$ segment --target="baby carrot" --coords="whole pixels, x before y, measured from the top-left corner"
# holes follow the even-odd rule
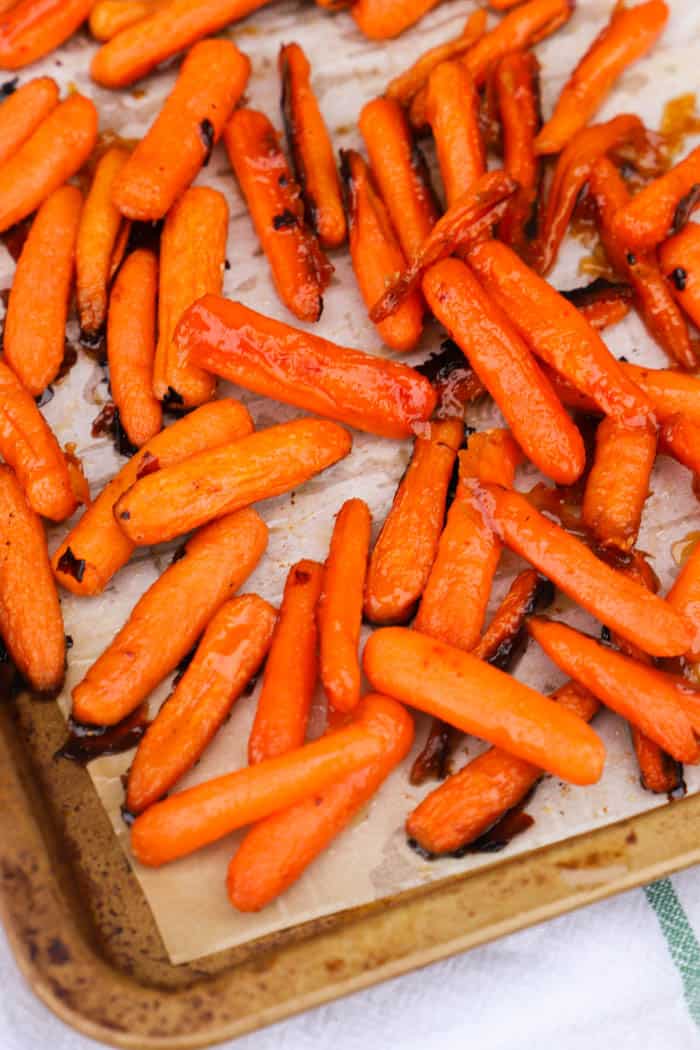
[[[669,454],[695,474],[700,473],[700,426],[695,422],[682,414],[678,414],[667,418],[663,421],[659,435],[660,448],[662,452]]]
[[[633,296],[632,288],[626,284],[613,282],[599,276],[588,285],[561,292],[564,298],[575,306],[591,327],[598,331],[619,323],[629,312]]]
[[[426,84],[433,69],[442,62],[456,58],[471,48],[484,34],[487,22],[487,14],[483,9],[477,8],[468,16],[464,28],[459,36],[429,50],[420,56],[413,65],[390,81],[385,90],[384,96],[399,103],[402,107],[407,107],[415,96]]]
[[[91,35],[100,42],[105,42],[111,39],[123,30],[144,19],[154,13],[168,6],[171,0],[97,0],[90,11],[89,22],[89,27]]]
[[[627,246],[627,250],[633,251],[653,248],[672,233],[677,233],[697,205],[700,182],[700,146],[664,174],[646,185],[613,220],[613,230],[617,238]]]
[[[527,457],[557,483],[570,484],[580,476],[585,466],[585,453],[582,438],[547,380],[506,316],[488,296],[469,269],[460,261],[451,258],[435,265],[424,276],[423,289],[430,308],[468,358],[471,365],[498,405]]]
[[[494,69],[494,86],[502,128],[504,169],[518,184],[518,188],[499,226],[498,237],[517,250],[523,250],[527,242],[527,230],[536,214],[536,205],[541,172],[534,148],[535,137],[540,126],[539,63],[531,51],[518,51],[504,56]]]
[[[358,654],[363,598],[371,531],[371,515],[365,502],[359,499],[351,499],[344,503],[336,518],[324,569],[322,589],[318,609],[321,680],[330,704],[337,710],[345,713],[354,709],[360,700],[361,674]]]
[[[97,112],[93,103],[85,97],[77,93],[57,105],[13,155],[0,165],[0,233],[28,216],[55,190],[61,186],[79,170],[91,152],[97,136]]]
[[[196,533],[185,545],[183,556],[176,559],[139,599],[121,630],[72,691],[72,714],[78,721],[99,725],[114,725],[136,708],[167,675],[172,672],[192,647],[216,612],[238,589],[254,569],[267,546],[267,527],[254,510],[246,509],[222,518]]]
[[[229,40],[215,39],[201,41],[192,48],[182,65],[175,85],[145,137],[137,145],[115,180],[111,197],[118,209],[129,218],[142,221],[161,220],[208,160],[212,149],[220,137],[230,114],[244,90],[250,74],[250,60]]]
[[[548,36],[568,21],[574,11],[574,0],[528,0],[507,15],[493,30],[486,34],[467,52],[462,61],[478,86],[482,85],[496,62],[506,54],[527,48]]]
[[[19,149],[19,148],[36,130],[58,103],[59,91],[55,81],[49,77],[40,77],[26,82],[5,99],[0,106],[0,166]]]
[[[248,758],[251,765],[302,746],[304,742],[308,718],[318,676],[317,632],[316,611],[322,583],[323,566],[314,561],[303,560],[293,565],[287,578],[277,624],[272,639],[255,716],[248,743]]]
[[[249,434],[253,428],[249,413],[242,404],[233,400],[223,400],[207,404],[178,420],[155,436],[123,466],[86,510],[81,518],[57,549],[52,559],[53,569],[60,584],[73,593],[80,595],[93,595],[101,592],[115,573],[127,563],[135,547],[118,526],[114,518],[113,507],[119,496],[130,488],[139,477],[151,471],[166,467],[208,448],[219,446]]]
[[[38,60],[56,49],[70,37],[87,17],[94,0],[20,0],[0,19],[0,69],[18,69]]]
[[[627,377],[639,387],[651,403],[655,414],[660,421],[664,421],[673,415],[682,414],[700,426],[700,380],[697,376],[670,369],[652,369],[624,362],[622,368]]]
[[[700,224],[688,222],[679,233],[665,241],[659,247],[659,260],[662,271],[667,277],[674,295],[677,301],[696,326],[700,326]]]
[[[692,643],[689,649],[688,658],[695,663],[700,659],[700,544],[696,544],[681,569],[667,597],[668,602],[690,627],[692,634]]]
[[[35,218],[17,264],[8,304],[4,336],[4,351],[6,360],[28,391],[35,397],[41,394],[59,372],[65,351],[65,329],[74,268],[75,246],[83,199],[77,187],[65,186],[53,192],[41,206]]]
[[[429,420],[436,404],[436,395],[429,381],[413,369],[401,363],[372,356],[362,351],[339,346],[317,336],[263,316],[238,303],[214,296],[205,296],[186,312],[176,331],[175,343],[189,354],[193,363],[247,389],[381,436],[397,438],[410,436],[416,424]]]
[[[351,9],[351,13],[359,29],[371,40],[385,40],[397,36],[416,23],[429,11],[438,4],[441,0],[356,0]]]
[[[247,594],[227,600],[209,621],[190,664],[142,738],[129,771],[126,794],[126,806],[131,813],[138,814],[162,798],[197,761],[222,725],[242,691],[261,666],[269,647],[276,618],[275,609],[255,594]]]
[[[341,169],[346,191],[350,249],[353,268],[362,295],[368,310],[372,308],[393,276],[404,269],[406,262],[384,202],[374,186],[368,167],[360,154],[353,150],[341,151]],[[377,325],[378,333],[386,345],[397,351],[407,351],[414,348],[422,332],[424,307],[420,294],[415,292],[404,300],[395,312]]]
[[[215,394],[216,378],[190,362],[186,351],[174,341],[175,327],[186,309],[203,295],[220,292],[222,287],[228,229],[229,211],[225,198],[220,192],[208,187],[197,186],[187,189],[169,212],[163,228],[160,252],[158,308],[158,339],[153,370],[153,390],[156,397],[174,407],[189,408],[208,401]]]
[[[426,101],[426,118],[431,127],[436,147],[439,165],[448,208],[482,176],[486,169],[485,147],[479,125],[479,98],[473,80],[466,68],[457,61],[442,63],[433,70],[428,81]]]
[[[363,667],[372,685],[416,708],[437,716],[465,732],[481,738],[572,783],[581,784],[595,783],[601,775],[606,750],[598,736],[577,716],[519,681],[468,653],[406,628],[380,628],[371,636],[364,650]]]
[[[138,860],[149,866],[158,866],[193,852],[247,824],[255,823],[278,811],[319,793],[355,771],[381,760],[398,739],[410,734],[411,718],[401,705],[386,697],[370,696],[365,699],[353,723],[291,752],[210,780],[173,796],[153,806],[138,818],[132,827],[131,846]]]
[[[130,541],[139,545],[158,543],[174,538],[224,515],[296,488],[349,453],[352,441],[347,431],[330,421],[302,418],[256,432],[233,442],[200,452],[183,461],[143,476],[121,495],[114,506],[115,519]]]
[[[329,282],[333,269],[323,253],[315,236],[305,223],[299,188],[293,179],[274,128],[264,114],[250,109],[237,109],[225,129],[224,139],[229,158],[249,210],[258,237],[271,269],[274,283],[281,301],[301,321],[317,321],[321,315],[323,304],[322,294]]]

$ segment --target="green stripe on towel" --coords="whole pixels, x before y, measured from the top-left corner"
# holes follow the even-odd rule
[[[670,879],[663,879],[644,888],[645,894],[656,915],[663,934],[666,940],[671,957],[681,976],[684,994],[690,1014],[694,1022],[700,1027],[700,945]]]

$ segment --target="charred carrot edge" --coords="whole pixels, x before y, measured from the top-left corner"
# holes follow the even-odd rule
[[[216,518],[296,488],[349,453],[352,441],[348,432],[331,421],[302,418],[254,433],[233,442],[200,452],[180,462],[144,476],[119,497],[114,506],[115,520],[130,541],[139,545],[158,543],[179,536]]]
[[[154,221],[162,218],[207,162],[213,147],[219,139],[230,114],[244,90],[250,74],[250,61],[230,40],[202,40],[190,50],[180,70],[174,87],[144,138],[139,142],[116,178],[112,193],[113,204],[128,218],[143,221]]]
[[[416,438],[411,461],[397,489],[393,503],[372,551],[366,581],[364,601],[364,615],[370,622],[380,624],[405,622],[423,592],[436,556],[444,519],[447,494],[457,453],[464,436],[464,426],[460,419],[429,423],[427,433]]]
[[[646,735],[679,761],[697,762],[698,746],[691,724],[680,703],[678,691],[672,677],[609,648],[563,624],[536,617],[528,622],[528,631],[557,665],[588,689],[603,702],[638,727]]]
[[[216,391],[216,378],[191,362],[186,351],[174,341],[175,328],[186,309],[203,295],[221,292],[226,254],[229,213],[227,202],[220,192],[208,187],[196,186],[187,189],[169,212],[163,228],[160,247],[158,304],[158,338],[153,369],[153,393],[172,408],[189,408],[209,401]]]
[[[632,251],[653,248],[671,234],[678,232],[698,203],[698,190],[700,186],[700,147],[697,147],[685,158],[663,175],[646,185],[613,220],[613,230],[617,238]]]
[[[59,92],[55,81],[49,77],[40,77],[29,81],[19,87],[3,101],[0,107],[0,166],[20,148],[20,147],[36,130],[42,122],[58,104]]]
[[[0,69],[19,69],[43,57],[53,51],[71,36],[88,16],[94,0],[20,0],[3,17],[0,23]]]
[[[301,189],[308,221],[324,248],[338,247],[346,238],[346,224],[340,183],[331,140],[310,83],[311,69],[305,53],[297,43],[281,46],[278,60],[281,83],[281,106],[289,152],[293,160],[294,174]]]
[[[549,699],[472,655],[414,631],[398,627],[380,628],[370,638],[364,650],[363,667],[374,688],[382,688],[390,695],[414,707],[440,717],[463,731],[479,737],[572,783],[585,784],[597,782],[601,774],[605,755],[603,744],[594,732],[578,718]]]
[[[389,82],[384,93],[385,97],[393,100],[405,107],[409,105],[413,98],[426,84],[432,70],[443,61],[450,60],[458,57],[474,45],[484,34],[487,22],[487,13],[482,9],[476,9],[468,17],[461,34],[455,38],[433,48],[421,55],[412,66]]]
[[[351,9],[351,13],[359,29],[371,40],[386,40],[397,36],[413,25],[441,1],[439,0],[356,0]]]
[[[460,261],[452,259],[435,264],[427,273],[423,281],[423,289],[430,308],[464,352],[475,371],[503,412],[516,440],[530,460],[559,483],[570,484],[580,476],[585,466],[585,452],[582,439],[551,386],[506,316],[489,298],[469,269]]]
[[[408,366],[334,344],[317,336],[263,316],[238,303],[207,295],[188,310],[176,330],[175,341],[194,364],[255,392],[381,436],[399,438],[411,435],[416,425],[429,419],[436,405],[436,394],[426,378]]]
[[[293,751],[214,779],[172,796],[150,808],[136,820],[132,829],[131,846],[139,861],[149,866],[157,866],[185,855],[223,837],[239,827],[256,822],[319,793],[350,774],[380,760],[400,736],[410,733],[411,718],[401,705],[386,697],[372,696],[365,699],[356,719],[352,724]]]
[[[637,583],[598,559],[583,543],[534,509],[523,495],[492,485],[484,485],[484,507],[493,517],[494,525],[505,544],[525,558],[570,597],[615,632],[652,656],[677,656],[686,652],[690,643],[690,630],[670,605]]]
[[[341,151],[341,170],[346,192],[350,249],[353,268],[362,296],[368,309],[372,308],[394,275],[404,269],[406,262],[384,202],[375,187],[364,159],[355,150]],[[404,300],[393,314],[377,324],[378,333],[386,345],[397,351],[407,351],[414,348],[422,333],[424,305],[419,292],[414,292]]]
[[[408,717],[396,723],[396,729],[384,752],[376,762],[361,768],[293,806],[269,817],[257,824],[247,834],[229,865],[227,880],[227,890],[231,904],[240,911],[257,911],[284,892],[347,825],[352,818],[375,794],[389,774],[408,753],[413,739],[413,725]]]
[[[267,546],[267,527],[254,510],[247,509],[222,518],[201,530],[185,544],[183,556],[175,560],[139,599],[121,630],[72,691],[72,714],[77,721],[98,725],[114,725],[133,711],[187,654],[220,606],[232,596],[254,569]]]
[[[664,420],[659,434],[660,450],[670,455],[695,474],[700,473],[700,426],[695,422],[682,414],[677,414]]]
[[[595,302],[589,302],[577,308],[589,325],[597,331],[605,329],[618,323],[626,317],[630,309],[630,302],[622,298],[611,298]]]
[[[18,261],[9,298],[4,335],[4,352],[6,360],[28,391],[35,397],[41,394],[59,372],[65,351],[65,329],[74,268],[75,247],[83,199],[77,187],[65,186],[53,192],[41,206],[32,225]]]
[[[305,224],[299,188],[294,181],[279,143],[278,135],[265,115],[249,109],[239,109],[233,114],[224,132],[224,139],[229,158],[249,210],[258,237],[271,269],[274,283],[281,301],[301,321],[315,321],[319,319],[323,306],[322,294],[329,282],[333,268],[323,253],[316,237]]]
[[[222,725],[244,688],[260,667],[268,650],[276,619],[276,609],[255,594],[248,594],[226,601],[210,620],[190,664],[142,738],[129,771],[126,796],[126,808],[133,814],[139,813],[162,798],[197,761]]]
[[[118,210],[112,202],[111,195],[114,182],[129,156],[128,151],[119,147],[112,147],[105,152],[98,162],[82,213],[76,245],[76,292],[81,331],[88,341],[96,339],[101,332],[106,321],[108,289],[113,270],[115,249],[124,236],[127,224]]]
[[[303,560],[292,566],[286,581],[283,598],[265,669],[262,687],[248,743],[248,758],[251,765],[302,746],[304,742],[308,718],[318,677],[317,629],[316,612],[322,584],[323,566],[315,561]]]
[[[107,347],[111,392],[122,425],[131,444],[139,448],[156,435],[162,429],[162,407],[153,394],[153,367],[155,352],[155,324],[158,263],[152,252],[138,249],[128,257],[117,275],[110,297],[107,333]]]
[[[429,853],[437,855],[455,851],[473,842],[498,821],[510,809],[521,802],[542,776],[541,769],[499,748],[491,748],[470,762],[428,795],[411,813],[406,822],[406,833]],[[599,710],[599,702],[586,690],[572,682],[566,684],[551,695],[551,699],[587,723]]]
[[[679,233],[662,243],[659,248],[659,260],[662,271],[667,277],[676,300],[696,326],[700,326],[700,225],[696,223],[688,223]]]
[[[336,517],[324,570],[322,588],[318,611],[321,680],[330,704],[338,711],[345,713],[352,711],[360,701],[361,673],[358,652],[364,590],[371,533],[371,516],[365,501],[352,499],[345,502]]]
[[[599,277],[587,285],[559,293],[576,307],[591,327],[598,331],[618,323],[628,314],[632,303],[633,291],[629,284],[618,283]]]
[[[689,626],[692,632],[692,643],[689,649],[688,658],[694,662],[700,660],[700,545],[695,545],[680,571],[667,597],[668,602],[684,620]]]
[[[431,128],[435,142],[439,166],[448,207],[452,205],[477,182],[486,170],[486,151],[479,124],[479,99],[472,77],[460,62],[450,61],[441,63],[431,73],[428,81],[426,100],[426,119]]]
[[[170,0],[97,0],[90,11],[89,20],[89,27],[91,35],[100,42],[107,42],[123,30],[153,14],[169,5]]]
[[[90,154],[97,137],[97,113],[93,103],[82,95],[76,93],[63,102],[58,104],[34,132],[13,155],[0,166],[0,233],[30,215],[54,190],[62,186],[82,165]]]
[[[92,503],[53,555],[52,563],[57,579],[62,586],[79,596],[99,594],[118,570],[128,562],[134,548],[115,521],[113,511],[114,504],[121,494],[128,490],[139,477],[189,457],[206,448],[215,447],[248,435],[253,429],[250,415],[243,405],[233,400],[221,400],[201,407],[159,433],[122,467]]]
[[[502,130],[504,170],[518,183],[518,189],[499,225],[498,237],[517,251],[523,251],[528,243],[528,231],[536,215],[538,194],[541,176],[541,166],[534,152],[535,137],[541,124],[539,78],[539,63],[531,51],[520,51],[504,56],[494,68],[493,83]]]

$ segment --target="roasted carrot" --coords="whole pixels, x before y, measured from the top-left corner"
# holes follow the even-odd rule
[[[130,219],[152,221],[162,219],[208,160],[212,149],[220,137],[233,108],[243,92],[250,74],[250,61],[230,40],[203,40],[192,48],[182,65],[175,85],[147,134],[138,144],[116,178],[111,197],[119,211]]]
[[[531,51],[517,51],[504,56],[494,68],[494,87],[502,129],[504,170],[518,183],[518,188],[499,226],[499,238],[516,250],[524,251],[528,240],[527,232],[536,213],[536,205],[541,175],[540,166],[534,151],[534,142],[541,123],[539,81],[539,63]]]
[[[262,663],[269,647],[276,618],[276,609],[255,594],[246,594],[229,600],[220,607],[208,624],[190,664],[142,738],[129,771],[126,794],[126,805],[131,814],[139,813],[162,798],[197,761],[229,714],[233,705]]]
[[[682,413],[669,417],[663,421],[659,436],[660,447],[661,451],[669,454],[695,474],[700,473],[700,425]]]
[[[429,420],[436,403],[436,395],[429,381],[408,366],[334,344],[329,341],[266,317],[234,302],[213,296],[206,296],[186,312],[176,332],[175,341],[196,365],[250,390],[382,436],[399,438],[410,436],[416,424]]]
[[[379,629],[371,636],[364,650],[363,667],[372,685],[416,708],[438,716],[463,731],[479,737],[568,781],[578,784],[595,783],[601,775],[605,754],[603,744],[594,732],[575,715],[527,686],[468,653],[406,628],[391,627]]]
[[[348,454],[353,443],[349,433],[335,423],[309,418],[302,418],[256,432],[233,442],[200,452],[180,462],[144,476],[119,497],[113,509],[116,521],[131,542],[141,545],[163,542],[251,504],[290,491]]]
[[[196,186],[187,189],[170,211],[165,222],[161,239],[158,305],[158,336],[153,373],[153,390],[156,397],[174,407],[188,408],[210,400],[216,390],[216,378],[190,361],[186,352],[174,339],[175,328],[186,309],[203,295],[220,292],[222,288],[228,230],[229,211],[225,198],[220,192],[208,187]]]
[[[669,369],[651,369],[625,362],[621,365],[627,377],[640,388],[652,404],[657,418],[661,421],[680,413],[700,425],[700,379],[696,376]]]
[[[106,320],[108,291],[109,284],[121,261],[130,227],[112,201],[112,188],[129,155],[127,150],[116,146],[107,150],[98,162],[81,217],[76,248],[76,291],[82,338],[93,341],[100,335]]]
[[[0,19],[0,69],[18,69],[38,60],[53,51],[68,39],[88,16],[93,0],[20,0]]]
[[[96,140],[97,130],[97,114],[94,103],[77,92],[55,107],[52,111],[15,153],[0,166],[0,233],[28,216],[53,192],[77,172],[89,155]]]
[[[281,46],[278,60],[281,82],[281,106],[289,152],[292,158],[295,177],[301,189],[307,220],[324,248],[338,247],[346,238],[346,224],[339,178],[330,137],[310,82],[311,69],[307,58],[300,45],[294,43]]]
[[[49,77],[41,77],[28,81],[19,87],[3,101],[0,107],[0,166],[20,148],[20,147],[36,130],[58,103],[59,91],[55,81]]]
[[[401,705],[386,697],[370,696],[365,699],[353,723],[291,752],[219,777],[172,796],[152,807],[138,818],[132,827],[131,846],[139,861],[149,866],[157,866],[195,851],[245,825],[255,823],[276,812],[317,794],[355,771],[381,760],[399,739],[411,734],[411,717]]]
[[[659,247],[659,260],[662,271],[666,276],[677,301],[696,326],[700,326],[700,225],[696,223],[688,223],[679,233],[665,241]]]
[[[464,427],[460,419],[429,423],[427,433],[416,438],[411,461],[397,489],[392,506],[372,551],[367,576],[364,600],[364,614],[371,622],[381,624],[405,622],[423,592],[436,556],[445,514],[446,499],[457,451],[463,441]]]
[[[353,268],[362,296],[368,309],[372,308],[394,275],[405,268],[406,262],[386,207],[373,182],[368,167],[359,153],[353,150],[341,151],[341,169],[346,192],[350,249]],[[395,312],[377,325],[378,333],[386,345],[397,351],[407,351],[414,348],[422,333],[424,305],[420,293],[414,292],[404,300]]]
[[[120,32],[169,5],[170,0],[97,0],[92,7],[89,18],[89,26],[92,36],[100,42],[105,42],[110,40]]]
[[[8,304],[4,335],[4,352],[6,360],[28,391],[35,397],[42,393],[59,372],[65,351],[65,329],[74,268],[75,246],[83,199],[79,190],[73,186],[65,186],[52,193],[40,207],[18,260]]]
[[[356,0],[351,9],[351,13],[359,29],[371,40],[385,40],[397,36],[416,23],[428,12],[440,2],[440,0]]]
[[[625,244],[630,251],[634,251],[653,248],[671,234],[679,232],[700,200],[700,147],[698,147],[667,172],[646,185],[613,220],[613,230],[620,242]]]
[[[433,48],[421,55],[412,66],[389,82],[384,93],[385,97],[396,101],[404,107],[408,106],[414,97],[426,84],[433,69],[442,62],[456,58],[473,46],[484,34],[487,22],[487,13],[482,9],[477,8],[468,17],[461,34],[455,38]]]
[[[322,294],[329,282],[333,269],[323,253],[315,236],[305,223],[299,188],[294,181],[281,148],[277,134],[265,114],[248,109],[238,109],[231,118],[224,132],[224,139],[229,158],[249,210],[256,232],[269,263],[277,292],[281,300],[300,321],[315,321],[319,319],[323,306]]]
[[[60,584],[77,595],[93,595],[101,592],[115,573],[127,563],[135,547],[118,526],[114,518],[113,507],[120,495],[128,490],[140,476],[183,460],[207,448],[214,448],[249,434],[253,428],[250,415],[242,404],[233,400],[222,400],[205,405],[179,420],[152,438],[109,482],[57,549],[52,559],[53,569]]]
[[[286,581],[279,617],[270,648],[255,716],[248,743],[248,758],[251,765],[299,747],[304,743],[309,713],[318,676],[317,630],[316,611],[322,583],[323,566],[314,561],[302,560],[292,566]]]
[[[484,509],[492,516],[494,525],[505,544],[525,558],[572,599],[609,627],[653,656],[677,656],[686,652],[690,643],[690,632],[680,616],[665,602],[628,577],[601,561],[578,539],[535,510],[524,496],[495,485],[484,485]]]
[[[612,282],[600,276],[588,285],[559,293],[577,308],[589,325],[598,331],[620,322],[629,312],[633,296],[633,289],[627,284]]]
[[[692,635],[692,641],[688,653],[688,658],[694,662],[700,661],[700,545],[696,543],[681,569],[667,597],[668,602],[684,620],[689,625]]]
[[[405,718],[396,724],[396,732],[389,740],[385,751],[375,762],[359,769],[308,798],[261,821],[248,832],[229,865],[227,881],[227,889],[230,901],[238,910],[246,912],[259,910],[293,884],[313,861],[348,824],[352,817],[366,805],[390,773],[409,751],[413,738],[413,727],[410,719]]]
[[[452,259],[435,264],[424,276],[423,289],[429,305],[436,317],[447,329],[468,358],[471,365],[500,408],[527,457],[557,483],[570,484],[580,476],[585,466],[585,453],[582,438],[527,348],[498,306],[490,300],[470,270],[460,261]]]
[[[454,204],[486,171],[485,147],[479,124],[479,97],[471,76],[465,67],[458,62],[443,62],[433,70],[428,81],[426,100],[426,118],[431,128],[435,142],[440,170],[448,207]]]

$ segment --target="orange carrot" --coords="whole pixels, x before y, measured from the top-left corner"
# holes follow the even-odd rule
[[[90,31],[93,37],[101,42],[109,41],[120,32],[169,5],[170,0],[97,0],[90,11],[89,22]]]
[[[248,743],[248,758],[251,765],[287,752],[304,745],[307,723],[318,675],[316,610],[322,585],[323,567],[315,561],[303,560],[293,565],[287,578],[278,620],[270,648],[255,717]]]
[[[700,224],[688,223],[679,233],[662,243],[659,248],[659,260],[662,271],[668,278],[673,293],[677,301],[696,326],[700,326]]]
[[[484,10],[477,8],[468,17],[463,30],[459,36],[433,48],[421,55],[411,67],[390,81],[384,92],[386,98],[396,101],[404,107],[408,106],[414,97],[426,84],[432,70],[442,62],[456,58],[471,48],[484,34],[487,22],[487,15]],[[372,158],[373,167],[376,163]]]
[[[613,220],[613,230],[617,238],[632,251],[654,248],[670,234],[679,232],[698,203],[700,190],[700,146],[663,175],[647,184]]]
[[[610,281],[600,276],[587,285],[561,292],[564,298],[575,306],[591,327],[598,331],[619,323],[629,312],[634,292],[629,285]]]
[[[18,69],[38,60],[56,49],[68,39],[88,16],[93,0],[20,0],[0,19],[0,69]]]
[[[499,61],[494,71],[494,86],[502,128],[504,169],[518,184],[518,189],[499,225],[499,237],[516,250],[524,251],[527,241],[527,229],[535,215],[540,176],[540,167],[534,149],[534,141],[540,125],[539,63],[530,50],[509,53]]]
[[[51,77],[40,77],[26,82],[10,94],[0,106],[0,166],[20,148],[58,104],[59,92],[56,82]]]
[[[661,451],[669,454],[695,474],[700,473],[700,426],[695,422],[682,414],[668,417],[662,424],[659,437]]]
[[[479,98],[473,81],[468,71],[458,62],[443,62],[432,71],[428,83],[426,101],[426,118],[431,127],[435,141],[440,169],[448,207],[453,204],[484,174],[486,167],[485,148],[479,125]]]
[[[395,37],[417,22],[428,12],[440,2],[440,0],[356,0],[351,9],[351,13],[359,29],[371,40],[385,40]]]
[[[676,370],[651,369],[625,362],[622,366],[624,374],[640,388],[651,403],[658,419],[663,422],[670,417],[680,413],[700,426],[700,379],[696,376],[683,373]]]
[[[645,790],[658,794],[670,795],[679,790],[684,790],[683,775],[683,767],[656,743],[644,734],[636,726],[630,726],[631,735],[640,772],[640,781]]]
[[[506,54],[526,48],[550,35],[569,20],[574,10],[574,0],[528,0],[506,16],[493,30],[485,35],[465,56],[463,61],[478,86],[482,85],[496,62]]]
[[[700,661],[700,545],[696,544],[681,569],[667,597],[668,602],[690,627],[692,634],[692,643],[689,649],[688,658],[694,662]]]

